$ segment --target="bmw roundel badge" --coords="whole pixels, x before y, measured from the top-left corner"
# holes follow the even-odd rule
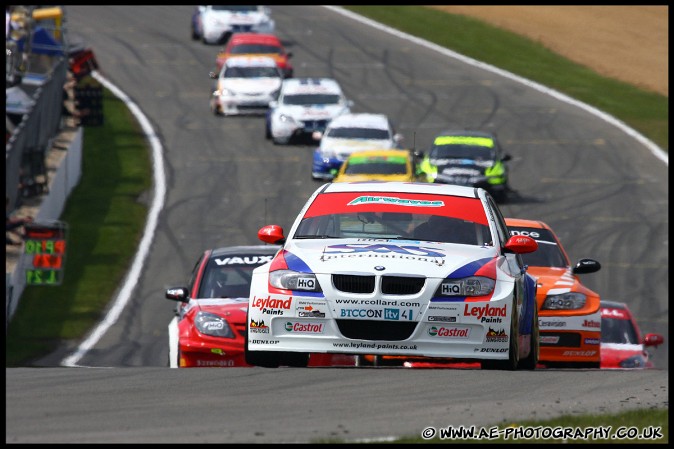
[[[386,269],[385,268],[384,266],[375,266],[374,269],[378,271],[382,271]]]

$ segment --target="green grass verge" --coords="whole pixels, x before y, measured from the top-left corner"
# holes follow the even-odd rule
[[[602,76],[588,68],[565,59],[536,42],[469,17],[418,6],[347,6],[346,9],[392,27],[450,49],[464,55],[487,63],[559,91],[617,118],[647,137],[668,152],[668,97],[637,88],[629,84]]]
[[[6,346],[6,366],[25,366],[33,360],[52,351],[61,340],[79,339],[100,319],[104,308],[110,301],[126,273],[140,241],[141,235],[147,216],[147,206],[139,202],[139,196],[152,187],[152,173],[149,149],[140,127],[126,106],[108,91],[104,89],[104,125],[99,127],[85,127],[81,180],[70,196],[60,219],[69,225],[63,283],[58,286],[26,286],[14,316],[8,327]]]

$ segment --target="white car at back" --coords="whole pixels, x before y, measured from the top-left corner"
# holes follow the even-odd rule
[[[269,103],[277,98],[284,77],[271,57],[234,56],[227,59],[218,75],[211,71],[210,77],[217,80],[210,102],[211,111],[216,115],[263,114],[268,109]]]
[[[315,131],[324,132],[331,120],[338,116],[349,112],[353,102],[345,97],[339,84],[336,80],[329,78],[293,78],[284,80],[278,100],[271,103],[267,117],[266,130],[266,137],[271,139],[276,144],[287,144],[291,139],[300,137],[311,136]]]
[[[224,43],[232,33],[241,32],[274,33],[275,23],[271,16],[270,10],[267,6],[257,5],[199,5],[194,16],[192,27],[192,39],[201,39],[204,43],[211,44]]]
[[[323,133],[316,136],[320,139],[320,144],[314,152],[312,168],[312,178],[317,179],[329,180],[333,179],[343,162],[355,151],[378,149],[400,148],[403,139],[401,135],[396,133],[389,119],[385,114],[375,113],[351,113],[341,115],[332,120]]]

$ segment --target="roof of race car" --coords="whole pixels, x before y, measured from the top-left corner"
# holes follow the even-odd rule
[[[231,56],[224,62],[227,67],[277,67],[276,61],[273,58],[266,56]]]
[[[350,161],[358,159],[383,158],[381,157],[390,158],[403,158],[407,159],[411,158],[410,150],[402,149],[375,149],[373,150],[367,150],[357,151],[351,154],[346,160]]]
[[[393,192],[405,194],[406,193],[418,193],[425,194],[446,195],[473,198],[478,198],[477,192],[478,188],[455,185],[418,182],[378,181],[366,181],[364,182],[350,182],[328,183],[319,188],[322,193],[351,192],[358,192],[389,193]]]
[[[284,95],[315,93],[326,93],[341,94],[342,91],[340,86],[335,79],[328,78],[288,78],[283,81],[282,90]]]
[[[233,33],[228,42],[227,47],[243,44],[248,44],[252,43],[259,44],[270,44],[275,45],[282,46],[280,40],[277,36],[273,34],[257,33]]]
[[[237,246],[233,246],[221,247],[213,249],[210,257],[218,257],[235,254],[275,254],[280,249],[280,245],[241,245]]]
[[[473,147],[482,147],[493,148],[497,143],[494,135],[487,132],[475,131],[446,131],[434,137],[433,145],[463,145]]]
[[[389,130],[389,122],[387,116],[383,114],[363,113],[347,113],[339,116],[333,119],[328,126],[330,128],[351,127],[380,129]]]
[[[543,222],[538,220],[534,220],[514,218],[505,218],[506,226],[525,227],[541,229],[546,229],[552,232],[552,229],[547,224]]]

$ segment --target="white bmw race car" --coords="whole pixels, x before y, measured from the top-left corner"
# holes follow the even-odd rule
[[[271,139],[276,144],[287,144],[292,138],[310,136],[315,132],[324,132],[326,127],[331,120],[338,116],[349,112],[353,102],[346,99],[339,84],[336,80],[328,78],[291,78],[283,81],[278,101],[272,102],[267,116],[266,127],[266,137]]]
[[[257,114],[264,114],[267,110],[271,101],[275,100],[278,96],[283,77],[274,60],[270,57],[234,56],[226,60],[219,74],[212,72],[210,76],[217,81],[210,100],[211,111],[216,115]]]
[[[267,6],[257,5],[199,5],[192,17],[191,35],[193,39],[201,39],[204,44],[216,44],[226,42],[232,33],[241,32],[273,33],[275,29],[275,23],[271,16],[271,11]]]
[[[307,366],[310,353],[336,353],[362,355],[395,355],[479,361],[485,369],[535,369],[538,357],[538,325],[535,283],[518,255],[534,251],[538,244],[530,237],[510,236],[501,213],[492,197],[484,189],[449,185],[399,182],[325,183],[309,198],[286,236],[279,225],[267,225],[259,230],[258,236],[263,242],[284,245],[273,260],[254,270],[249,301],[245,355],[247,363],[264,367]]]

